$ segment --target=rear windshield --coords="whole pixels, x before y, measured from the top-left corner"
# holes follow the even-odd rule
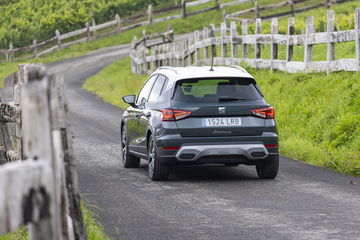
[[[173,98],[174,100],[190,102],[208,102],[231,101],[235,101],[256,100],[262,98],[262,95],[257,85],[256,84],[255,80],[248,78],[214,78],[210,79],[209,78],[205,79],[186,79],[178,81],[175,90],[174,96]]]

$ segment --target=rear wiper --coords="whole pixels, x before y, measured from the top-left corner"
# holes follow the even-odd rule
[[[248,99],[239,98],[231,97],[221,97],[220,96],[219,101],[244,101]]]

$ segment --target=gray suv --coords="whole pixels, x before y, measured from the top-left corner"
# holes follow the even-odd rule
[[[137,97],[133,95],[124,96],[123,100],[131,106],[123,114],[121,122],[121,140],[122,160],[124,168],[134,168],[139,167],[141,157],[149,161],[148,173],[151,180],[166,180],[169,175],[169,170],[172,166],[188,164],[223,164],[227,166],[236,166],[240,164],[255,165],[259,177],[263,179],[271,179],[277,176],[279,164],[278,145],[278,137],[273,108],[266,102],[262,93],[253,77],[245,69],[238,67],[211,67],[161,67],[150,75]]]

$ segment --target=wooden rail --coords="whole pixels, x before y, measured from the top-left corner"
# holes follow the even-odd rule
[[[334,31],[335,14],[332,10],[328,10],[327,15],[327,31],[316,33],[315,30],[313,17],[308,17],[306,21],[306,30],[305,34],[295,35],[295,18],[289,18],[288,25],[288,33],[285,35],[278,33],[278,19],[273,17],[271,27],[271,34],[261,34],[261,19],[256,19],[255,34],[248,34],[248,20],[242,20],[242,34],[238,34],[236,22],[231,22],[229,29],[225,23],[221,24],[220,32],[220,36],[215,36],[215,28],[212,24],[210,28],[204,28],[202,32],[196,30],[193,36],[189,40],[151,47],[151,51],[145,51],[143,48],[133,49],[130,54],[133,73],[142,74],[148,73],[163,65],[178,66],[209,64],[213,56],[216,65],[232,65],[245,64],[255,68],[264,69],[274,69],[292,73],[301,71],[308,72],[316,71],[318,72],[347,71],[360,71],[360,12],[359,8],[355,10],[355,29],[344,31]],[[344,42],[355,42],[356,48],[356,58],[335,60],[335,51],[336,43],[342,43]],[[327,56],[326,61],[318,61],[314,62],[312,59],[312,52],[313,46],[319,44],[327,44]],[[293,61],[294,55],[293,46],[304,46],[304,57],[303,61]],[[286,45],[286,60],[278,60],[278,45]],[[262,59],[262,50],[261,45],[265,44],[270,46],[270,59]],[[255,58],[249,59],[249,45],[254,46]],[[219,54],[217,50],[217,47],[221,50]]]
[[[333,4],[337,4],[345,2],[350,0],[319,0],[319,2],[315,4],[304,6],[306,7],[297,7],[297,4],[311,1],[309,0],[288,0],[281,2],[265,5],[261,6],[257,0],[252,0],[254,4],[254,7],[229,14],[224,13],[224,20],[233,20],[240,21],[244,18],[238,18],[242,15],[250,13],[254,13],[255,18],[270,19],[268,18],[279,17],[289,15],[295,16],[296,13],[302,12],[321,7],[325,6],[329,9]],[[279,13],[267,15],[262,15],[261,12],[263,11],[280,8],[286,6],[290,7],[289,11],[286,11]]]
[[[78,188],[77,177],[72,155],[71,138],[68,132],[67,111],[63,79],[55,75],[49,75],[43,65],[20,65],[14,87],[14,103],[1,103],[0,119],[2,128],[9,122],[16,123],[16,135],[20,140],[16,149],[11,150],[1,142],[6,153],[0,156],[3,162],[8,162],[0,166],[0,236],[14,230],[23,225],[28,225],[30,239],[37,240],[47,240],[51,239],[58,240],[86,240],[86,235],[83,223],[80,206],[80,197]],[[8,156],[13,150],[20,161],[13,162]],[[11,144],[10,135],[1,129],[1,138],[7,137]]]

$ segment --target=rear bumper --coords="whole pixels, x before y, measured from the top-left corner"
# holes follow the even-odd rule
[[[165,164],[172,165],[207,164],[214,163],[235,163],[253,165],[258,161],[264,161],[269,157],[278,155],[278,147],[265,148],[265,144],[278,145],[278,136],[274,133],[265,133],[264,135],[260,136],[229,137],[207,138],[186,138],[170,136],[166,136],[166,139],[160,137],[157,141],[157,154],[161,162]],[[165,150],[164,147],[180,148],[177,150]]]
[[[268,152],[263,144],[226,144],[216,145],[212,144],[208,145],[183,145],[177,152],[175,156],[178,161],[195,161],[204,157],[209,156],[243,156],[250,160],[264,159],[268,156]]]

